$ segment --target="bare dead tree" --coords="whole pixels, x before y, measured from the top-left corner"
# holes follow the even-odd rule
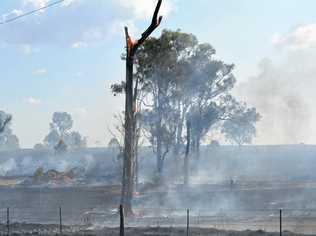
[[[132,200],[134,189],[134,169],[133,165],[134,161],[135,128],[135,112],[136,110],[135,97],[137,97],[137,89],[138,88],[134,89],[133,82],[133,76],[134,58],[136,53],[138,49],[158,26],[160,25],[162,19],[162,15],[158,17],[159,11],[163,0],[158,0],[152,19],[150,26],[144,31],[139,40],[133,41],[128,32],[128,27],[125,27],[126,49],[126,83],[125,88],[126,92],[125,107],[125,127],[124,150],[124,157],[123,170],[121,203],[124,207],[126,216],[132,214]],[[138,86],[137,82],[135,86]]]

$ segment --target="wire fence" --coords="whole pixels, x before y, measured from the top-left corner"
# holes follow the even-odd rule
[[[169,208],[134,208],[134,216],[125,218],[125,228],[161,228],[178,230],[177,228],[184,229],[188,227],[193,231],[199,229],[201,230],[206,229],[229,230],[237,231],[252,230],[256,231],[260,230],[270,232],[283,232],[290,231],[299,234],[316,234],[316,209],[252,209],[248,210],[240,209],[224,209],[220,210],[204,209],[187,209],[179,208],[175,209]],[[31,232],[44,235],[45,233],[56,234],[60,234],[64,232],[72,233],[93,228],[97,226],[103,228],[118,228],[120,224],[120,218],[118,210],[100,211],[87,211],[79,213],[64,209],[58,206],[54,210],[36,209],[0,208],[0,235],[4,235]]]
[[[235,209],[231,209],[212,211],[212,209],[163,209],[135,209],[136,214],[139,213],[145,217],[127,219],[126,224],[127,227],[143,226],[154,227],[186,227],[189,221],[190,227],[197,228],[213,228],[223,230],[235,230],[239,231],[248,230],[261,230],[271,232],[290,231],[298,233],[311,234],[316,233],[316,210],[296,209],[253,209],[247,210]]]

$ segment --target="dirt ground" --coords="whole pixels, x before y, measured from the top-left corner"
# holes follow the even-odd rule
[[[282,235],[289,235],[316,234],[316,182],[275,183],[267,182],[262,183],[254,182],[239,182],[231,189],[229,185],[212,185],[194,186],[188,191],[183,191],[179,188],[170,189],[160,197],[160,192],[151,191],[141,192],[135,199],[135,211],[137,215],[136,223],[132,221],[126,220],[127,226],[126,235],[171,235],[187,235],[183,227],[186,222],[186,208],[191,208],[190,219],[192,227],[190,235],[274,235],[279,235],[265,232],[279,232],[279,209],[284,209],[283,229],[293,232],[293,234],[287,233]],[[64,226],[64,235],[118,235],[117,229],[109,228],[119,226],[119,219],[115,212],[117,210],[120,198],[120,186],[103,186],[101,187],[43,188],[0,188],[0,223],[6,222],[6,207],[10,207],[10,218],[12,235],[54,235],[59,233],[59,207],[62,207],[63,224],[68,225],[82,225],[80,226]],[[5,225],[0,226],[0,235],[6,235],[7,229]],[[90,225],[94,226],[91,231],[86,230]],[[158,206],[158,202],[163,202],[163,206]],[[102,227],[110,227],[103,230]]]
[[[115,236],[119,235],[119,228],[105,228],[101,230],[86,230],[77,228],[69,227],[63,227],[64,232],[60,234],[58,225],[45,225],[23,224],[16,224],[11,230],[10,235],[20,236],[25,235],[41,235],[46,236],[59,235],[72,236],[76,235],[95,236]],[[277,236],[280,234],[277,232],[269,233],[261,230],[253,231],[248,230],[242,231],[236,231],[220,230],[209,228],[190,228],[189,235],[192,236]],[[166,227],[150,227],[145,228],[125,228],[125,236],[182,236],[187,235],[186,228]],[[1,235],[7,235],[7,229],[5,225],[0,225],[0,229]],[[283,236],[299,236],[304,234],[295,234],[287,231],[283,231]]]
[[[261,235],[268,236],[276,236],[280,233],[268,233],[264,231],[258,230],[260,231],[249,231],[251,230],[243,231],[228,231],[212,229],[202,228],[191,228],[188,235],[195,236],[251,236],[257,236]],[[126,236],[146,235],[157,236],[182,236],[187,235],[186,228],[174,228],[171,227],[167,228],[130,228],[126,229]],[[118,235],[118,229],[105,229],[104,231],[98,232],[102,235],[110,236],[111,235]],[[298,234],[294,234],[290,232],[283,232],[283,236],[300,235]]]

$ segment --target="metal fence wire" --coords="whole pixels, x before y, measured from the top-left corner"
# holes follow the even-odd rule
[[[124,222],[126,228],[158,228],[166,230],[177,230],[181,228],[184,233],[197,228],[202,229],[208,229],[241,231],[248,230],[274,232],[280,233],[290,231],[299,234],[316,234],[316,209],[252,209],[248,210],[240,209],[224,209],[220,210],[204,209],[140,208],[134,208],[134,217],[125,217]],[[118,228],[120,224],[120,218],[118,209],[109,211],[97,211],[89,210],[80,212],[76,212],[57,206],[54,208],[50,207],[51,210],[41,208],[37,209],[0,208],[0,235],[5,235],[19,233],[53,234],[72,233],[96,227],[101,228]]]

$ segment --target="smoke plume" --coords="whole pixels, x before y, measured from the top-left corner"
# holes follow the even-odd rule
[[[316,131],[312,122],[316,115],[313,109],[316,97],[314,90],[316,83],[315,77],[316,71],[314,64],[316,53],[316,49],[301,49],[296,51],[291,50],[286,53],[286,58],[277,63],[267,59],[262,60],[259,66],[259,74],[250,78],[245,82],[239,84],[236,91],[238,95],[249,104],[256,107],[263,117],[261,122],[258,125],[258,136],[256,142],[263,144],[281,144],[290,143],[294,144],[301,143],[316,143]]]

